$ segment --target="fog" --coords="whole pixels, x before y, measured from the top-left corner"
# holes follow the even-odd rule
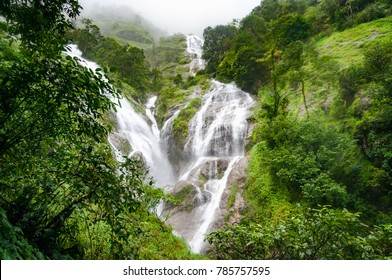
[[[125,5],[129,7],[162,30],[171,33],[182,33],[186,34],[190,33],[202,35],[204,28],[208,26],[214,26],[220,24],[225,24],[229,23],[234,19],[239,19],[250,13],[254,7],[258,6],[261,0],[79,0],[87,13],[97,10],[101,10],[108,6],[121,6]]]

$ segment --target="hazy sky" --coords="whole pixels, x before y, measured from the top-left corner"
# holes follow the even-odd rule
[[[232,19],[239,19],[250,13],[252,9],[260,3],[260,0],[81,0],[82,5],[88,7],[93,7],[98,8],[97,3],[110,6],[119,5],[128,5],[136,12],[164,31],[171,33],[181,32],[185,34],[192,33],[201,35],[205,27],[210,26],[214,26],[220,24],[226,24],[232,21]]]

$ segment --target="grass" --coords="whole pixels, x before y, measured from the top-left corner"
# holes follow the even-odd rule
[[[341,67],[345,68],[354,63],[360,63],[363,59],[363,54],[362,49],[367,47],[368,45],[383,41],[392,41],[392,15],[372,22],[361,24],[353,28],[348,29],[341,32],[335,32],[328,37],[325,38],[316,43],[316,49],[320,54],[329,56],[337,60]]]

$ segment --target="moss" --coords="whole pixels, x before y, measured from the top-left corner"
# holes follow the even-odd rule
[[[184,58],[180,59],[179,64],[182,65],[189,64],[191,62],[189,57],[182,57]]]
[[[202,100],[199,98],[193,98],[185,108],[183,108],[173,122],[173,130],[174,136],[178,144],[184,144],[187,138],[188,134],[188,128],[189,122],[197,112],[199,108],[200,108],[202,104]]]
[[[207,178],[201,173],[200,173],[199,178],[199,180],[203,186],[206,182],[207,180]]]
[[[173,113],[173,108],[185,102],[189,93],[183,90],[176,88],[172,85],[170,85],[161,91],[158,97],[157,104],[157,122],[159,126],[162,126],[165,120],[167,120]]]
[[[171,208],[176,207],[180,210],[187,211],[191,211],[194,207],[194,197],[195,193],[193,185],[186,185],[179,191],[173,194],[172,195],[174,199],[173,201],[168,203],[168,207]]]
[[[187,185],[179,191],[173,194],[174,198],[178,200],[183,201],[187,198],[188,198],[191,193],[193,189],[193,186],[191,185]]]
[[[227,209],[228,210],[230,210],[234,205],[238,191],[239,191],[238,185],[232,185],[230,189],[230,193],[228,198]]]

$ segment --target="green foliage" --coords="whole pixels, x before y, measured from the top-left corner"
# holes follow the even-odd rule
[[[204,39],[203,52],[203,59],[207,60],[206,73],[214,73],[223,58],[225,53],[230,47],[231,42],[237,31],[236,27],[232,25],[219,25],[215,27],[208,27],[204,30],[203,35]]]
[[[184,144],[187,139],[189,122],[197,112],[199,108],[200,108],[202,104],[202,100],[199,98],[195,98],[190,101],[188,105],[181,110],[177,116],[173,121],[173,133],[175,138],[179,143],[180,144]]]
[[[160,126],[162,126],[164,122],[164,121],[168,119],[172,113],[172,112],[169,111],[174,107],[186,101],[186,96],[187,94],[182,90],[177,89],[175,88],[171,85],[169,85],[169,86],[163,89],[159,95],[159,97],[157,103],[157,121]]]
[[[359,63],[363,61],[364,55],[363,50],[370,44],[375,44],[383,42],[387,42],[392,39],[392,35],[390,31],[390,26],[392,23],[392,17],[387,17],[367,23],[361,24],[345,30],[341,32],[335,32],[329,36],[319,40],[316,44],[317,50],[324,55],[327,55],[337,60],[342,67],[347,67],[354,63]]]
[[[294,259],[299,260],[314,259],[390,259],[392,255],[390,243],[392,236],[389,226],[375,228],[369,234],[368,227],[361,222],[357,213],[352,213],[346,210],[335,210],[325,207],[321,209],[305,209],[293,214],[288,218],[280,221],[276,224],[270,224],[262,225],[253,223],[236,225],[208,235],[207,240],[212,246],[212,256],[218,259]]]
[[[357,24],[369,22],[385,17],[388,13],[387,7],[386,3],[381,3],[387,1],[374,1],[374,3],[372,3],[356,14],[355,13],[354,19],[354,23]]]
[[[148,37],[148,34],[144,34],[139,31],[134,29],[132,30],[127,29],[129,30],[121,30],[116,33],[116,34],[120,39],[134,41],[146,44],[152,44],[153,42],[153,40],[152,39]]]
[[[355,95],[358,91],[358,87],[360,83],[360,81],[364,79],[365,74],[362,68],[359,67],[354,65],[348,68],[342,70],[339,74],[339,79],[340,91],[342,99],[345,102],[346,106],[350,106],[354,101],[355,97]]]
[[[20,228],[15,227],[11,225],[4,210],[0,208],[0,260],[13,260],[17,259],[21,260],[44,259],[43,254],[29,244],[29,242],[24,238],[23,233]]]
[[[356,172],[351,163],[358,154],[353,143],[348,136],[338,131],[334,126],[327,123],[320,122],[320,115],[316,118],[311,117],[306,120],[300,120],[290,117],[278,117],[271,121],[260,125],[255,130],[254,135],[258,143],[254,148],[254,153],[252,157],[264,159],[259,166],[251,165],[255,170],[250,173],[261,174],[269,177],[268,182],[278,189],[287,189],[292,201],[304,201],[313,207],[320,205],[333,205],[337,207],[345,206],[347,201],[347,193],[344,184],[347,180],[351,180]],[[250,184],[255,180],[251,175]],[[253,192],[257,192],[256,188]]]
[[[166,34],[164,32],[155,26],[154,26],[147,20],[137,13],[130,7],[123,5],[114,5],[106,4],[97,9],[86,11],[85,15],[92,20],[99,28],[105,37],[113,38],[122,44],[129,45],[140,48],[146,51],[150,50],[153,46],[155,39]],[[77,26],[80,22],[76,22]]]
[[[224,40],[224,44],[218,44],[223,26],[207,29],[209,43],[214,42],[205,51],[206,58],[212,55],[211,50],[216,47],[214,55],[217,59],[210,64],[209,73],[216,74],[216,78],[225,82],[233,81],[243,89],[259,94],[260,108],[255,117],[256,127],[253,134],[248,171],[249,176],[244,195],[249,204],[248,211],[242,225],[231,227],[213,234],[209,237],[217,258],[292,258],[296,259],[319,258],[388,258],[391,254],[388,248],[391,198],[390,188],[391,160],[391,82],[390,1],[347,1],[327,0],[319,1],[265,0],[241,21],[235,33]],[[310,240],[317,243],[317,237],[310,237],[301,244],[295,242],[308,232],[315,235],[320,230],[316,225],[330,222],[336,218],[333,224],[324,227],[320,233],[332,229],[340,223],[355,223],[359,232],[346,227],[337,238],[341,250],[331,242],[325,247],[311,244]],[[344,208],[365,213],[361,217],[340,209]],[[305,207],[319,208],[304,218]],[[372,236],[380,230],[379,243],[372,243]],[[373,225],[370,230],[362,222]],[[326,204],[336,209],[323,208]],[[300,203],[300,208],[294,207],[295,203]],[[304,225],[306,218],[310,224]]]
[[[305,40],[309,37],[310,33],[310,26],[302,16],[295,16],[289,15],[287,16],[283,16],[276,20],[273,24],[273,33],[277,38],[279,47],[283,47],[286,46],[297,41],[301,41]]]
[[[72,19],[76,18],[80,13],[81,7],[77,0],[60,0],[26,1],[8,0],[0,2],[0,15],[4,17],[10,25],[9,30],[10,34],[20,36],[20,40],[32,51],[56,52],[63,50],[63,44],[66,43],[65,32],[68,28],[72,27]]]
[[[239,191],[238,185],[232,185],[230,188],[230,193],[228,198],[227,209],[227,210],[231,211],[230,210],[234,205],[238,191]]]
[[[215,74],[218,79],[225,82],[233,81],[241,88],[252,93],[256,93],[260,87],[270,82],[273,93],[278,101],[277,79],[281,74],[276,72],[276,67],[289,46],[299,42],[307,42],[312,35],[321,36],[329,33],[333,30],[341,30],[351,27],[354,23],[357,13],[359,24],[360,13],[367,14],[366,10],[373,11],[376,6],[379,12],[375,12],[372,18],[376,19],[387,16],[383,9],[389,9],[388,5],[377,3],[368,3],[364,1],[347,1],[347,5],[343,5],[342,1],[332,0],[318,1],[282,0],[276,1],[272,0],[263,2],[241,21],[237,29],[232,25],[209,27],[204,31],[205,43],[202,56],[208,61],[207,68],[207,73]],[[361,58],[360,49],[366,43],[362,41],[366,32],[371,41],[387,40],[390,36],[389,27],[390,18],[389,17],[367,24],[325,39],[321,51],[328,55],[333,55],[345,64]],[[302,94],[304,103],[306,103],[305,94]],[[304,87],[304,78],[301,87]],[[364,18],[363,22],[368,22]]]
[[[143,50],[129,45],[122,45],[112,38],[106,38],[102,36],[98,26],[93,24],[91,20],[85,19],[81,21],[84,25],[84,28],[75,30],[69,33],[69,35],[78,45],[80,49],[88,59],[89,58],[93,59],[96,61],[107,70],[108,75],[118,81],[120,80],[128,84],[136,90],[136,92],[131,93],[133,98],[143,103],[147,97],[146,93],[151,87],[150,83],[151,73]]]
[[[391,136],[392,104],[391,100],[392,94],[392,84],[391,80],[392,70],[392,61],[390,51],[391,43],[373,45],[365,51],[364,65],[359,68],[365,73],[362,79],[357,82],[357,89],[354,93],[358,94],[360,90],[367,91],[367,94],[372,101],[372,106],[362,114],[353,117],[358,118],[354,130],[355,136],[359,141],[362,151],[374,166],[375,173],[373,173],[375,182],[371,190],[373,200],[377,202],[379,206],[385,209],[389,208],[392,200],[389,191],[391,183],[391,169],[392,171],[391,156],[392,147]]]
[[[169,67],[173,67],[177,64],[183,64],[184,61],[181,61],[184,59],[183,54],[186,47],[185,36],[181,34],[176,34],[174,35],[165,37],[161,37],[158,43],[152,49],[148,54],[148,58],[153,67],[161,69],[162,71]]]

